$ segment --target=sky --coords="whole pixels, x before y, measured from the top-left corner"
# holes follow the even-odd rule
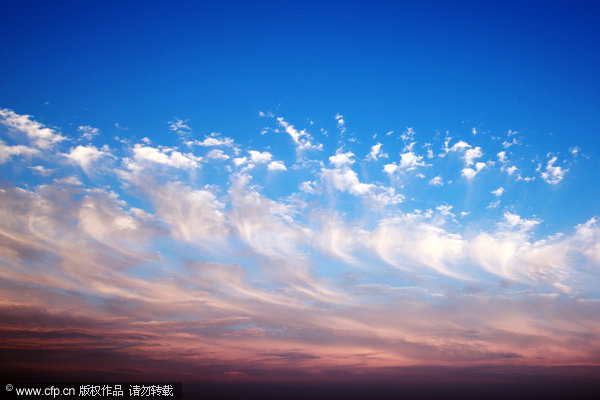
[[[418,2],[11,2],[2,3],[0,86],[0,341],[3,371],[90,373],[230,382],[390,378],[403,369],[419,376],[422,367],[504,371],[508,368],[597,368],[600,363],[600,115],[599,7],[593,2]]]

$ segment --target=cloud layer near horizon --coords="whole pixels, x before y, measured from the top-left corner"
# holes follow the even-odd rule
[[[507,190],[496,181],[557,187],[568,177],[569,167],[550,153],[518,166],[518,133],[510,130],[503,138],[489,140],[488,148],[449,136],[420,144],[412,127],[385,143],[384,137],[356,141],[342,115],[332,117],[339,133],[333,147],[322,144],[318,136],[270,113],[260,113],[267,122],[265,132],[290,146],[252,148],[241,140],[214,133],[197,138],[185,120],[168,122],[178,145],[153,144],[149,139],[123,139],[109,145],[99,129],[82,125],[72,137],[8,109],[0,110],[3,138],[0,142],[0,161],[4,177],[0,191],[0,232],[2,343],[3,350],[109,351],[137,361],[132,366],[144,372],[144,358],[174,364],[183,375],[205,367],[225,377],[252,375],[252,371],[289,370],[321,375],[324,371],[422,365],[463,366],[497,364],[546,366],[596,364],[600,358],[600,304],[597,291],[600,262],[600,223],[589,215],[567,231],[541,235],[536,230],[544,221],[536,215],[520,215],[506,202]],[[488,206],[458,209],[449,198],[420,209],[407,204],[432,190],[451,193],[451,185],[470,188],[477,179],[490,180]],[[495,220],[483,212],[496,209]],[[448,161],[455,167],[452,173],[445,170]],[[422,185],[418,192],[409,185]]]

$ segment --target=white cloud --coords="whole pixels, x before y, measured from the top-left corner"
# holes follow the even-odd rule
[[[505,190],[503,187],[499,187],[493,191],[490,192],[496,196],[501,197]]]
[[[224,205],[218,201],[214,194],[206,190],[196,190],[178,183],[170,182],[159,190],[151,190],[151,196],[157,212],[157,216],[169,225],[174,238],[190,243],[201,245],[207,245],[217,239],[225,237],[230,233],[223,210]]]
[[[451,152],[449,151],[458,152],[463,151],[472,147],[471,145],[470,145],[466,142],[461,140],[453,145],[451,148],[447,148],[447,146],[449,142],[449,139],[445,144],[445,148],[446,152]]]
[[[92,140],[93,137],[99,135],[99,129],[88,125],[82,126],[84,125],[82,125],[78,127],[78,131],[80,132],[82,137],[88,140]]]
[[[528,231],[530,230],[541,222],[540,220],[532,219],[527,219],[523,218],[516,214],[508,212],[504,212],[504,220],[500,224],[500,226],[511,228],[515,228],[521,231]]]
[[[205,139],[202,141],[194,140],[196,141],[187,142],[188,145],[195,145],[207,147],[216,146],[226,146],[231,147],[234,143],[233,139],[226,137],[221,137],[214,134],[211,136],[205,136]]]
[[[49,176],[56,170],[52,169],[48,169],[43,166],[39,165],[30,167],[29,168],[33,170],[37,173],[45,177]],[[1,151],[0,149],[0,153],[1,155]],[[1,161],[1,157],[0,155],[0,159]]]
[[[464,155],[465,165],[469,166],[473,165],[474,161],[473,162],[474,159],[482,157],[483,154],[480,147],[476,147],[471,149],[467,149]]]
[[[479,162],[475,164],[475,169],[471,168],[465,168],[461,170],[462,176],[463,176],[470,180],[474,178],[477,173],[487,165],[483,162]]]
[[[385,219],[381,221],[369,240],[368,246],[387,263],[401,270],[416,272],[425,267],[444,275],[450,276],[463,279],[464,275],[459,268],[459,261],[463,258],[466,244],[459,235],[451,234],[442,229],[427,222],[426,216],[415,214],[406,214],[400,217]]]
[[[559,166],[554,166],[554,164],[557,160],[557,157],[552,157],[547,163],[545,171],[541,173],[541,177],[547,182],[554,185],[559,183],[564,177],[565,172],[569,169],[563,169]]]
[[[69,153],[65,155],[70,161],[80,166],[84,172],[88,175],[92,172],[91,168],[93,164],[103,157],[111,157],[111,155],[107,148],[99,149],[92,145],[84,146],[80,145],[75,148],[71,148]]]
[[[191,129],[188,124],[188,120],[183,120],[176,117],[175,116],[174,120],[168,122],[170,131],[180,134],[187,134],[191,132]]]
[[[14,156],[24,156],[26,157],[39,156],[40,154],[39,150],[22,145],[9,146],[4,143],[1,139],[0,142],[0,165],[10,160]]]
[[[263,163],[267,163],[271,161],[272,159],[272,155],[270,152],[264,151],[266,152],[261,152],[253,150],[249,151],[251,161],[258,164]]]
[[[297,131],[294,126],[285,121],[282,117],[278,117],[277,120],[280,124],[290,136],[295,144],[298,151],[309,150],[322,150],[323,147],[322,144],[314,144],[311,142],[312,138],[305,130]]]
[[[332,184],[335,189],[344,192],[348,192],[355,195],[363,195],[368,193],[372,186],[371,184],[361,183],[358,178],[357,174],[350,168],[346,167],[342,169],[323,169],[322,175],[325,180]]]
[[[218,149],[212,149],[211,151],[206,154],[206,157],[210,159],[226,160],[230,158],[229,156],[225,154],[222,150]]]
[[[496,200],[498,201],[490,202],[486,208],[489,209],[493,208],[497,208],[500,204],[501,201],[500,200]]]
[[[153,163],[181,169],[194,169],[199,167],[199,163],[202,159],[201,157],[197,157],[190,153],[186,154],[170,149],[160,149],[142,145],[140,144],[136,144],[133,150],[135,163],[128,163],[128,167],[133,170],[138,170],[149,163]]]
[[[31,119],[29,115],[20,115],[9,109],[0,109],[0,123],[8,127],[10,130],[24,133],[34,146],[44,149],[48,149],[57,143],[67,139],[67,138],[57,134],[54,130],[47,127],[36,121]]]
[[[385,164],[383,171],[391,175],[397,171],[399,167],[396,163]]]
[[[235,177],[230,193],[232,207],[228,214],[230,222],[237,232],[239,238],[244,242],[249,245],[252,250],[267,257],[287,260],[291,263],[295,263],[301,256],[298,247],[299,243],[303,242],[309,234],[307,230],[295,224],[292,217],[293,211],[290,207],[267,198],[254,190],[248,188],[249,177],[245,175]]]
[[[444,184],[443,180],[440,175],[435,177],[429,180],[429,184],[433,186],[443,186]]]
[[[247,157],[243,156],[245,157],[242,157],[234,158],[233,161],[236,166],[239,167],[244,164],[248,161]]]
[[[388,156],[387,154],[382,152],[381,150],[382,144],[378,142],[379,143],[377,143],[371,147],[371,152],[367,155],[366,159],[369,160],[375,161],[380,158],[387,158]]]
[[[340,167],[346,165],[350,165],[354,163],[353,156],[355,155],[351,152],[341,153],[341,149],[338,149],[338,150],[334,156],[330,156],[329,158],[329,162],[337,167]]]
[[[407,127],[405,131],[400,135],[401,139],[405,142],[412,142],[414,138],[415,134],[415,132],[413,128],[411,127]]]
[[[421,166],[427,166],[423,161],[423,156],[418,156],[412,152],[408,152],[400,155],[401,157],[400,164],[400,168],[410,171],[415,169]]]
[[[287,169],[285,165],[282,161],[271,161],[268,166],[268,170],[275,171],[287,171]]]
[[[501,151],[497,153],[498,158],[500,162],[506,162],[506,153],[505,151]]]
[[[336,118],[338,128],[342,134],[345,133],[346,129],[345,126],[345,122],[342,115],[338,113],[338,114],[335,115],[335,120]]]
[[[315,193],[315,189],[314,188],[315,182],[311,181],[305,181],[300,184],[300,190],[306,193],[311,194]]]

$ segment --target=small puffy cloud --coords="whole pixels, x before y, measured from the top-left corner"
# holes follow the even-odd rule
[[[58,134],[53,130],[34,120],[32,120],[30,115],[20,115],[9,109],[0,109],[0,123],[6,126],[11,130],[15,132],[24,133],[33,145],[39,148],[48,149],[57,143],[67,139],[67,138]]]
[[[336,118],[338,128],[342,134],[345,133],[346,129],[345,127],[345,123],[344,119],[342,115],[338,113],[338,114],[335,115],[335,120]]]
[[[180,134],[187,134],[191,132],[191,129],[188,124],[188,120],[183,120],[176,117],[175,116],[174,120],[168,122],[170,131]]]
[[[547,163],[545,171],[541,173],[541,177],[547,182],[554,185],[559,183],[564,177],[564,175],[569,169],[564,169],[559,166],[554,166],[554,164],[557,160],[557,157],[552,157]]]
[[[385,164],[383,171],[391,175],[397,171],[399,167],[396,163]]]
[[[357,195],[363,195],[369,192],[372,186],[372,184],[361,183],[358,178],[357,174],[350,168],[346,167],[342,169],[324,169],[322,173],[323,178],[332,185],[336,189],[343,192],[348,192]]]
[[[186,154],[170,149],[160,149],[142,145],[140,144],[136,144],[133,150],[135,163],[129,163],[129,169],[140,169],[142,164],[153,163],[181,169],[194,169],[199,167],[199,163],[202,159],[201,157],[197,157],[190,153]]]
[[[443,180],[442,180],[441,176],[437,176],[429,180],[429,184],[433,186],[443,186],[444,184]]]
[[[233,161],[236,167],[239,167],[245,164],[248,160],[248,158],[244,156],[245,157],[238,157],[233,159]]]
[[[450,142],[445,142],[445,148],[446,152],[450,152],[451,151],[455,152],[459,152],[463,151],[472,147],[472,146],[467,143],[467,142],[460,140],[460,141],[454,144],[451,148],[447,148],[447,144]]]
[[[497,208],[500,204],[500,200],[496,200],[498,201],[490,202],[486,208],[488,209]]]
[[[540,220],[523,218],[516,214],[509,212],[505,212],[503,216],[504,218],[502,222],[499,225],[506,228],[515,229],[522,231],[528,231],[530,230],[541,222]]]
[[[92,140],[93,137],[99,135],[99,129],[88,125],[81,125],[77,128],[83,138],[88,140]]]
[[[501,162],[506,162],[506,153],[505,151],[501,151],[497,153],[498,159]]]
[[[1,139],[0,142],[0,165],[10,160],[14,156],[22,156],[29,157],[41,155],[40,154],[39,150],[22,145],[9,146],[4,143]]]
[[[233,139],[226,137],[221,137],[215,134],[209,136],[205,136],[205,138],[202,142],[197,140],[187,143],[190,144],[207,147],[216,146],[226,146],[231,147],[234,143]]]
[[[406,142],[412,142],[414,138],[415,134],[415,132],[413,128],[411,127],[407,127],[405,131],[400,135],[401,139]]]
[[[491,193],[498,197],[502,196],[505,190],[503,187],[499,187],[493,191],[491,191]]]
[[[404,169],[408,171],[413,170],[420,166],[426,166],[426,164],[422,161],[423,157],[419,156],[412,152],[409,152],[401,154],[400,168]]]
[[[251,161],[258,164],[262,163],[266,163],[270,162],[272,158],[272,154],[270,152],[264,151],[266,152],[261,152],[253,150],[249,151]]]
[[[474,164],[474,159],[482,157],[483,154],[480,147],[474,147],[476,148],[467,149],[463,157],[466,166],[470,166]]]
[[[386,158],[389,156],[381,151],[382,144],[378,142],[379,143],[377,143],[371,147],[371,152],[367,155],[366,159],[369,160],[375,161],[381,158]]]
[[[311,181],[305,181],[301,183],[299,188],[300,188],[301,191],[309,194],[313,194],[315,191],[315,187],[314,189],[315,182]]]
[[[518,168],[515,166],[511,166],[510,167],[502,168],[509,174],[507,175],[512,175]]]
[[[351,152],[341,153],[341,149],[338,149],[338,150],[334,156],[330,156],[329,158],[329,162],[337,167],[340,167],[346,165],[350,165],[354,163],[353,156],[355,155]]]
[[[225,160],[229,159],[229,156],[225,154],[222,150],[218,149],[212,149],[208,154],[207,152],[206,157],[210,159]]]
[[[273,171],[286,171],[287,169],[285,165],[282,161],[271,161],[268,166],[268,170]]]
[[[39,165],[35,166],[29,167],[31,169],[36,173],[41,175],[42,176],[46,177],[51,175],[55,170],[53,169],[48,169],[43,166]]]
[[[70,152],[65,155],[70,161],[80,166],[85,173],[89,175],[92,171],[91,170],[92,165],[102,157],[110,157],[112,156],[106,147],[101,149],[97,149],[96,147],[91,145],[85,146],[80,145],[75,148],[71,148]]]
[[[569,151],[573,156],[577,156],[580,152],[580,148],[578,146],[574,146],[569,149]]]
[[[475,169],[471,168],[466,168],[462,169],[461,174],[469,180],[473,179],[478,172],[486,166],[486,164],[482,162],[478,162],[475,166]]]

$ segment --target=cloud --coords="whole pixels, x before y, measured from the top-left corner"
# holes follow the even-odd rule
[[[187,122],[190,120],[183,120],[176,117],[173,120],[168,122],[170,131],[183,135],[185,135],[191,133],[191,129]]]
[[[80,125],[77,129],[81,134],[82,137],[87,140],[92,140],[93,137],[99,135],[100,132],[99,129],[88,125],[82,126],[84,125]]]
[[[473,162],[474,159],[482,157],[483,154],[480,147],[474,147],[476,148],[468,149],[466,150],[464,156],[463,156],[465,163],[466,166],[470,166],[473,165],[474,161]]]
[[[426,164],[422,161],[423,157],[419,156],[412,152],[408,152],[400,155],[401,157],[400,164],[400,168],[410,171],[415,169],[421,166],[426,166]]]
[[[552,157],[547,163],[545,171],[541,173],[541,177],[547,182],[553,185],[558,184],[564,178],[564,174],[568,171],[568,169],[564,169],[559,166],[554,166],[554,164],[557,160],[557,157]]]
[[[400,155],[400,164],[393,163],[385,164],[383,171],[391,175],[398,171],[412,171],[419,167],[424,166],[429,166],[423,160],[423,156],[418,156],[412,152],[407,152]]]
[[[85,146],[80,145],[75,148],[71,148],[70,153],[63,155],[66,157],[72,162],[80,166],[84,172],[88,175],[92,172],[91,168],[97,161],[104,157],[110,157],[112,156],[107,147],[103,148],[99,150],[94,146],[91,145]]]
[[[505,151],[501,151],[497,153],[498,159],[499,161],[503,163],[506,162],[506,153]]]
[[[206,158],[213,159],[222,160],[226,160],[230,158],[229,156],[225,154],[222,150],[218,149],[213,149],[206,154]]]
[[[354,163],[353,156],[354,158],[354,153],[350,152],[342,153],[340,147],[340,150],[339,148],[334,156],[330,156],[329,159],[330,164],[332,164],[337,167],[341,167],[346,165],[350,165]]]
[[[186,169],[194,169],[199,167],[199,163],[203,158],[195,156],[191,153],[185,154],[169,148],[156,148],[139,144],[135,144],[133,150],[134,162],[126,162],[128,168],[134,171],[138,171],[149,165],[156,164],[175,168]]]
[[[10,161],[13,156],[23,156],[29,158],[36,156],[41,156],[39,150],[27,146],[21,145],[16,145],[12,146],[6,145],[4,141],[0,140],[0,164]]]
[[[4,180],[0,188],[0,279],[2,283],[0,314],[0,340],[11,349],[3,361],[11,369],[25,364],[79,371],[91,362],[98,371],[112,372],[116,362],[134,375],[201,375],[213,379],[263,379],[300,377],[394,377],[407,365],[483,365],[491,369],[546,364],[576,365],[597,362],[598,325],[597,274],[600,259],[600,227],[597,217],[586,217],[570,230],[559,229],[545,211],[528,204],[526,191],[518,204],[504,197],[504,177],[486,173],[478,202],[474,186],[453,185],[451,190],[430,190],[425,186],[444,186],[443,159],[431,158],[433,179],[421,180],[410,174],[386,187],[380,164],[357,162],[355,154],[333,139],[327,151],[289,167],[283,187],[272,186],[273,173],[240,173],[260,164],[272,171],[287,170],[276,145],[263,152],[214,134],[195,144],[229,148],[207,148],[204,158],[147,140],[114,148],[55,143],[49,152],[32,145],[0,146],[6,157]],[[407,131],[400,158],[382,168],[391,174],[425,165]],[[477,162],[477,147],[447,141],[443,148],[459,152],[470,179],[491,163]],[[78,180],[65,160],[91,173],[110,162],[98,179]],[[507,204],[504,210],[486,210],[486,195],[490,192]],[[551,159],[543,172],[552,180],[556,161]],[[306,137],[292,127],[297,150]],[[370,147],[375,159],[383,158],[380,147]],[[231,164],[211,161],[231,157]],[[213,163],[207,171],[199,170],[203,163]],[[507,162],[507,155],[498,153],[499,162]],[[406,379],[425,374],[419,369]],[[85,362],[72,355],[86,353]],[[59,352],[61,363],[50,363]],[[446,201],[459,199],[454,207]]]
[[[0,123],[8,127],[11,131],[25,134],[31,143],[35,146],[42,149],[49,149],[57,143],[66,140],[66,137],[59,135],[53,130],[32,119],[30,115],[20,115],[9,109],[0,109]]]
[[[342,115],[338,113],[338,114],[335,115],[335,118],[337,122],[337,126],[340,131],[341,134],[344,134],[346,130],[345,123],[344,119]]]
[[[271,161],[268,166],[268,170],[273,171],[287,171],[287,169],[285,165],[282,161]]]
[[[201,141],[196,140],[185,143],[191,145],[195,145],[207,147],[216,146],[222,146],[233,147],[234,143],[233,139],[226,137],[221,137],[215,134],[209,136],[205,136],[205,140]]]
[[[431,269],[441,274],[458,278],[463,276],[458,267],[458,262],[463,256],[466,244],[460,236],[447,233],[441,228],[426,222],[427,217],[416,214],[407,214],[403,216],[387,219],[381,221],[369,240],[369,247],[375,251],[383,260],[397,268],[403,270],[416,272],[423,268]]]
[[[443,186],[444,184],[443,180],[440,175],[435,177],[429,180],[429,184],[433,186]]]
[[[251,161],[258,164],[262,163],[266,163],[270,162],[272,158],[272,154],[268,152],[261,152],[253,150],[249,151]]]
[[[491,193],[498,197],[502,196],[505,190],[503,187],[500,187],[492,191],[491,192]]]
[[[466,168],[462,169],[461,174],[469,180],[473,179],[477,173],[483,169],[486,165],[486,164],[482,162],[479,162],[475,164],[475,169],[471,168]]]
[[[297,131],[294,126],[285,121],[282,117],[278,117],[277,120],[282,128],[283,127],[292,139],[298,151],[313,150],[322,150],[323,148],[322,144],[319,143],[315,144],[311,143],[312,138],[305,130]]]
[[[375,161],[381,158],[387,158],[388,156],[387,154],[382,152],[381,150],[382,144],[378,142],[379,143],[377,143],[371,147],[370,153],[367,155],[366,159],[368,160]]]
[[[172,238],[196,245],[207,246],[229,234],[229,228],[223,210],[224,206],[213,193],[207,190],[196,190],[179,183],[170,182],[157,191],[147,188],[156,210],[157,217],[169,225]]]
[[[360,182],[356,173],[348,167],[345,167],[341,169],[323,169],[322,174],[323,179],[330,184],[336,189],[343,192],[348,192],[355,195],[363,195],[367,194],[373,185]]]

